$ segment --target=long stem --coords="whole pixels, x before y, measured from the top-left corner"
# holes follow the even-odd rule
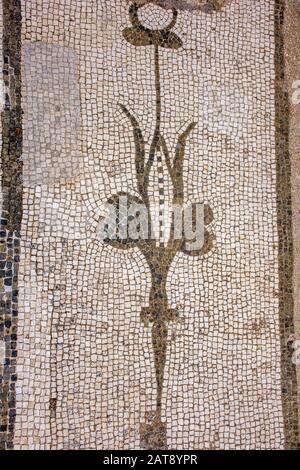
[[[150,170],[153,164],[157,147],[159,143],[160,130],[161,118],[161,93],[160,76],[159,57],[159,53],[158,46],[155,46],[154,53],[155,77],[156,104],[156,120],[154,133],[152,141],[150,146],[149,157],[145,170],[145,184],[146,188],[148,187],[149,177]]]
[[[154,357],[156,373],[157,391],[157,413],[159,418],[161,419],[162,395],[163,388],[164,370],[166,361],[167,341],[168,332],[167,323],[159,318],[154,320],[152,328],[152,342],[154,353]]]
[[[152,341],[156,373],[157,391],[157,412],[160,419],[161,416],[161,404],[164,368],[166,359],[167,333],[167,327],[165,321],[161,319],[163,313],[159,311],[158,316],[154,321],[152,329]],[[148,180],[151,167],[154,161],[156,151],[159,145],[160,139],[161,113],[161,90],[160,77],[159,54],[158,46],[155,46],[154,53],[155,79],[155,97],[156,95],[155,112],[156,120],[154,133],[150,148],[147,166],[146,184],[148,185]]]
[[[166,351],[166,325],[158,319],[154,321],[152,329],[152,341],[154,352],[157,386],[157,411],[161,416],[161,401],[162,393],[163,375]],[[152,166],[159,141],[160,134],[161,114],[161,90],[160,79],[159,56],[159,51],[157,46],[155,46],[154,56],[155,72],[156,107],[156,122],[154,134],[149,155],[149,164]]]

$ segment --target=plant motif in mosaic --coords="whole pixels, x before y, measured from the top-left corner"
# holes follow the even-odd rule
[[[160,243],[157,247],[157,240],[151,239],[111,238],[107,237],[104,241],[114,247],[120,249],[136,246],[141,250],[148,264],[151,274],[152,282],[148,307],[142,308],[141,319],[147,325],[152,323],[152,340],[157,386],[156,410],[148,413],[145,423],[141,424],[141,438],[144,446],[150,448],[166,448],[166,428],[161,418],[162,412],[162,393],[167,350],[168,322],[179,320],[179,314],[178,309],[170,308],[168,298],[166,286],[169,269],[176,255],[181,252],[189,256],[200,256],[206,254],[212,249],[214,237],[208,228],[213,219],[212,210],[208,205],[204,205],[204,242],[201,249],[190,251],[186,249],[186,240],[184,236],[179,239],[174,236],[174,216],[171,225],[170,235],[167,243]],[[126,196],[128,207],[134,203],[140,204],[147,208],[150,228],[155,221],[151,220],[149,194],[149,180],[150,172],[158,152],[162,153],[173,188],[173,206],[181,206],[184,212],[184,193],[183,170],[186,143],[197,124],[192,121],[178,137],[175,153],[173,159],[161,130],[161,93],[159,51],[160,47],[176,50],[182,46],[182,40],[171,29],[175,26],[177,18],[177,10],[173,8],[173,18],[168,26],[160,30],[152,30],[143,26],[138,17],[138,5],[134,2],[129,9],[129,14],[132,26],[123,30],[123,36],[132,46],[153,46],[154,51],[156,106],[155,127],[148,155],[145,150],[145,142],[142,130],[137,119],[126,106],[120,104],[121,111],[131,124],[135,143],[135,165],[137,181],[137,191],[140,197],[122,192],[113,196],[108,200],[109,204],[114,205],[117,214],[121,217],[119,203],[121,196]],[[193,218],[196,213],[193,208]]]

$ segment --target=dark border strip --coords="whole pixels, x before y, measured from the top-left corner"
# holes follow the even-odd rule
[[[0,425],[0,449],[13,449],[15,414],[16,414],[15,403],[16,367],[17,318],[18,312],[17,308],[18,294],[17,286],[20,249],[20,234],[22,214],[22,163],[21,159],[22,147],[22,120],[21,97],[21,0],[2,0],[3,8],[3,77],[5,88],[5,106],[1,114],[2,124],[2,151],[1,155],[2,175],[2,190],[3,204],[1,218],[0,247],[0,340],[5,341],[5,362],[3,368],[3,373],[0,377],[1,420]]]
[[[275,0],[275,69],[276,79],[275,83],[276,133],[276,160],[277,182],[277,208],[279,247],[279,302],[280,322],[281,356],[282,401],[284,417],[285,449],[299,449],[299,435],[296,368],[292,361],[293,349],[294,321],[293,292],[293,250],[291,176],[291,164],[289,152],[289,97],[286,88],[284,45],[284,24],[285,0]]]

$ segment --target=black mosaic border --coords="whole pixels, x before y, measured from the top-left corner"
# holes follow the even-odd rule
[[[282,400],[284,419],[285,449],[300,449],[297,395],[297,383],[296,366],[292,363],[294,330],[293,271],[293,261],[294,257],[293,246],[292,215],[291,174],[291,163],[289,151],[289,96],[286,88],[284,38],[284,19],[286,0],[275,0],[275,68],[276,78],[275,82],[276,136],[276,162],[277,184],[277,216],[279,243],[279,253],[278,257],[279,267],[279,302],[281,349],[281,366]]]
[[[3,77],[5,88],[5,105],[1,114],[2,124],[2,151],[1,156],[3,205],[1,217],[0,248],[0,340],[5,340],[5,363],[3,369],[3,374],[0,378],[1,419],[0,424],[0,449],[13,449],[15,414],[16,416],[15,399],[17,342],[18,292],[17,288],[19,260],[21,219],[22,219],[22,120],[21,97],[21,0],[3,0]]]
[[[15,405],[17,318],[17,289],[20,233],[22,213],[22,120],[21,97],[21,0],[3,0],[3,77],[6,88],[5,107],[1,115],[3,139],[2,150],[2,178],[3,208],[1,216],[0,249],[0,340],[5,340],[6,348],[6,356],[3,374],[0,378],[0,450],[13,448],[15,413]],[[276,85],[275,89],[276,117],[277,193],[277,206],[279,245],[279,267],[280,281],[279,294],[281,341],[282,381],[282,400],[284,413],[285,445],[286,449],[300,449],[297,401],[297,388],[296,369],[291,359],[293,352],[291,339],[294,332],[293,291],[293,251],[292,228],[291,173],[291,165],[289,155],[289,100],[285,85],[284,42],[283,32],[285,0],[275,0],[275,38],[276,42],[275,55]],[[12,289],[5,293],[5,286]]]

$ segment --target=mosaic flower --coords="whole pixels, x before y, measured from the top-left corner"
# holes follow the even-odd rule
[[[133,3],[129,9],[129,16],[133,27],[124,28],[123,32],[123,36],[131,45],[138,46],[145,46],[154,45],[157,47],[161,47],[171,49],[178,49],[182,46],[182,42],[178,35],[170,30],[175,26],[177,18],[177,10],[173,8],[173,17],[169,25],[162,29],[149,29],[142,25],[138,15],[138,8],[137,3]]]

